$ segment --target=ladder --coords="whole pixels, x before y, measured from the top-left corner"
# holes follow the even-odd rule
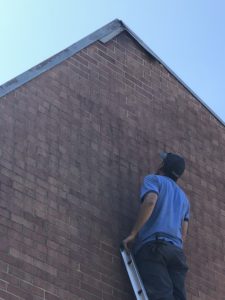
[[[121,245],[120,250],[121,255],[123,259],[128,275],[132,286],[137,300],[149,300],[139,273],[132,254],[127,252],[124,247],[125,246]]]

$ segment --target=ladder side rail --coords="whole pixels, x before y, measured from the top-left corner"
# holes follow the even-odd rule
[[[139,273],[132,254],[130,252],[129,254],[125,251],[124,247],[121,246],[120,250],[128,275],[133,289],[137,300],[149,300],[145,289]]]

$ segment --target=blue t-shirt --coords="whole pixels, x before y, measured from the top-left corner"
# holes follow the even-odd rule
[[[156,204],[151,216],[139,232],[137,238],[135,242],[134,251],[137,252],[142,246],[148,242],[156,239],[157,233],[161,233],[158,238],[162,238],[181,248],[183,247],[182,236],[182,223],[184,220],[188,221],[190,212],[190,205],[188,200],[185,194],[181,188],[171,179],[169,177],[157,175],[147,175],[144,179],[140,194],[141,201],[144,201],[144,197],[150,192],[158,194],[158,198]]]

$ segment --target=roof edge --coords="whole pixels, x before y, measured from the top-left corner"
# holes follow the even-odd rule
[[[130,34],[144,49],[160,63],[165,67],[168,72],[172,75],[189,91],[205,108],[224,126],[225,126],[225,122],[206,104],[188,85],[167,65],[161,58],[160,58],[143,42],[127,25],[122,22],[124,21],[120,21],[126,30],[126,31],[130,33]]]
[[[109,23],[82,39],[75,43],[58,53],[19,75],[0,86],[0,97],[4,96],[31,80],[54,67],[75,54],[84,48],[97,41],[106,37],[108,37],[114,33],[117,35],[121,32],[125,30],[125,28],[121,21],[116,19]]]
[[[0,86],[0,97],[4,96],[31,80],[54,67],[75,54],[84,48],[95,42],[99,40],[105,43],[113,38],[119,34],[123,31],[127,31],[137,42],[143,49],[153,57],[166,68],[168,72],[176,78],[205,108],[225,127],[225,122],[198,96],[176,73],[172,71],[169,66],[165,63],[132,31],[122,20],[116,19],[109,23],[82,39],[63,50],[57,54],[51,57],[39,64],[21,74],[17,76],[11,80]]]

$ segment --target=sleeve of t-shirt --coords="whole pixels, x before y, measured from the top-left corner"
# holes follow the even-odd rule
[[[141,185],[140,196],[141,201],[142,203],[144,199],[147,194],[151,192],[154,193],[159,194],[159,183],[158,179],[156,175],[147,175],[144,179],[142,186]]]
[[[187,200],[186,209],[185,210],[184,221],[189,221],[190,217],[190,204],[188,198]]]

